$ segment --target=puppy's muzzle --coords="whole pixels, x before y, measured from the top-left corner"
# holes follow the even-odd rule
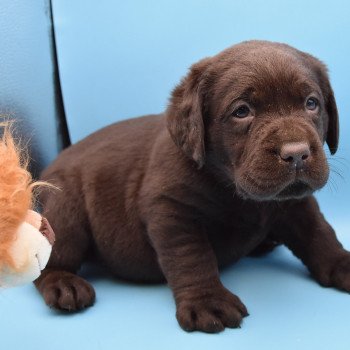
[[[241,166],[236,173],[235,181],[237,190],[244,198],[250,198],[254,200],[284,200],[301,198],[308,195],[324,186],[328,178],[329,170],[320,136],[315,128],[308,122],[300,118],[287,117],[275,119],[269,124],[262,124],[261,128],[256,128],[250,136],[249,150]]]

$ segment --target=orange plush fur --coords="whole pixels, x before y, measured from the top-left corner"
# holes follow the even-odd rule
[[[11,244],[16,238],[16,232],[21,223],[24,221],[28,210],[32,208],[32,193],[33,187],[39,184],[32,182],[32,177],[27,169],[28,163],[28,158],[25,152],[15,143],[11,133],[11,125],[8,123],[0,123],[0,127],[3,128],[3,134],[0,140],[0,269],[3,264],[13,267],[14,263],[8,253],[8,250]]]

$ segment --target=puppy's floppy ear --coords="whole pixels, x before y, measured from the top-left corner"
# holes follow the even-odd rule
[[[189,157],[197,163],[200,169],[205,163],[204,127],[203,115],[204,111],[203,100],[204,90],[203,92],[204,83],[203,76],[210,62],[210,58],[206,58],[193,65],[190,69],[189,73],[174,90],[171,97],[169,105],[166,112],[167,118],[167,126],[171,136],[176,145]]]
[[[328,116],[328,125],[325,125],[326,138],[326,142],[332,155],[336,153],[338,147],[339,137],[339,123],[338,112],[333,91],[330,83],[327,71],[327,67],[319,60],[313,56],[306,53],[302,53],[302,57],[306,60],[307,63],[312,65],[315,70],[325,101],[325,105]]]
[[[325,98],[326,108],[329,118],[328,125],[326,141],[332,155],[336,153],[338,147],[339,137],[339,123],[338,112],[335,100],[333,91],[328,81],[327,80],[326,89],[326,94]]]

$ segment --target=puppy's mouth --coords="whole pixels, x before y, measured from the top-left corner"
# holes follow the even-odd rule
[[[311,194],[314,190],[306,183],[298,180],[288,185],[281,191],[276,195],[276,199],[280,200],[297,199],[304,197]]]
[[[282,201],[294,199],[300,199],[307,196],[312,194],[315,190],[311,185],[303,181],[297,179],[292,182],[290,182],[281,188],[279,189],[275,189],[269,188],[259,192],[255,191],[255,192],[248,191],[242,187],[236,185],[236,189],[241,196],[245,199],[250,199],[258,201]]]

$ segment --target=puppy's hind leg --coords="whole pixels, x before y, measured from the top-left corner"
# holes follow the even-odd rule
[[[37,288],[42,295],[47,305],[56,309],[70,311],[76,311],[92,305],[95,300],[95,292],[92,286],[85,280],[76,274],[87,254],[89,247],[91,238],[89,230],[89,226],[81,193],[72,193],[71,188],[69,192],[64,190],[49,194],[41,198],[44,209],[43,215],[48,219],[55,233],[56,237],[51,256],[47,266],[44,270],[39,278],[34,282]]]

